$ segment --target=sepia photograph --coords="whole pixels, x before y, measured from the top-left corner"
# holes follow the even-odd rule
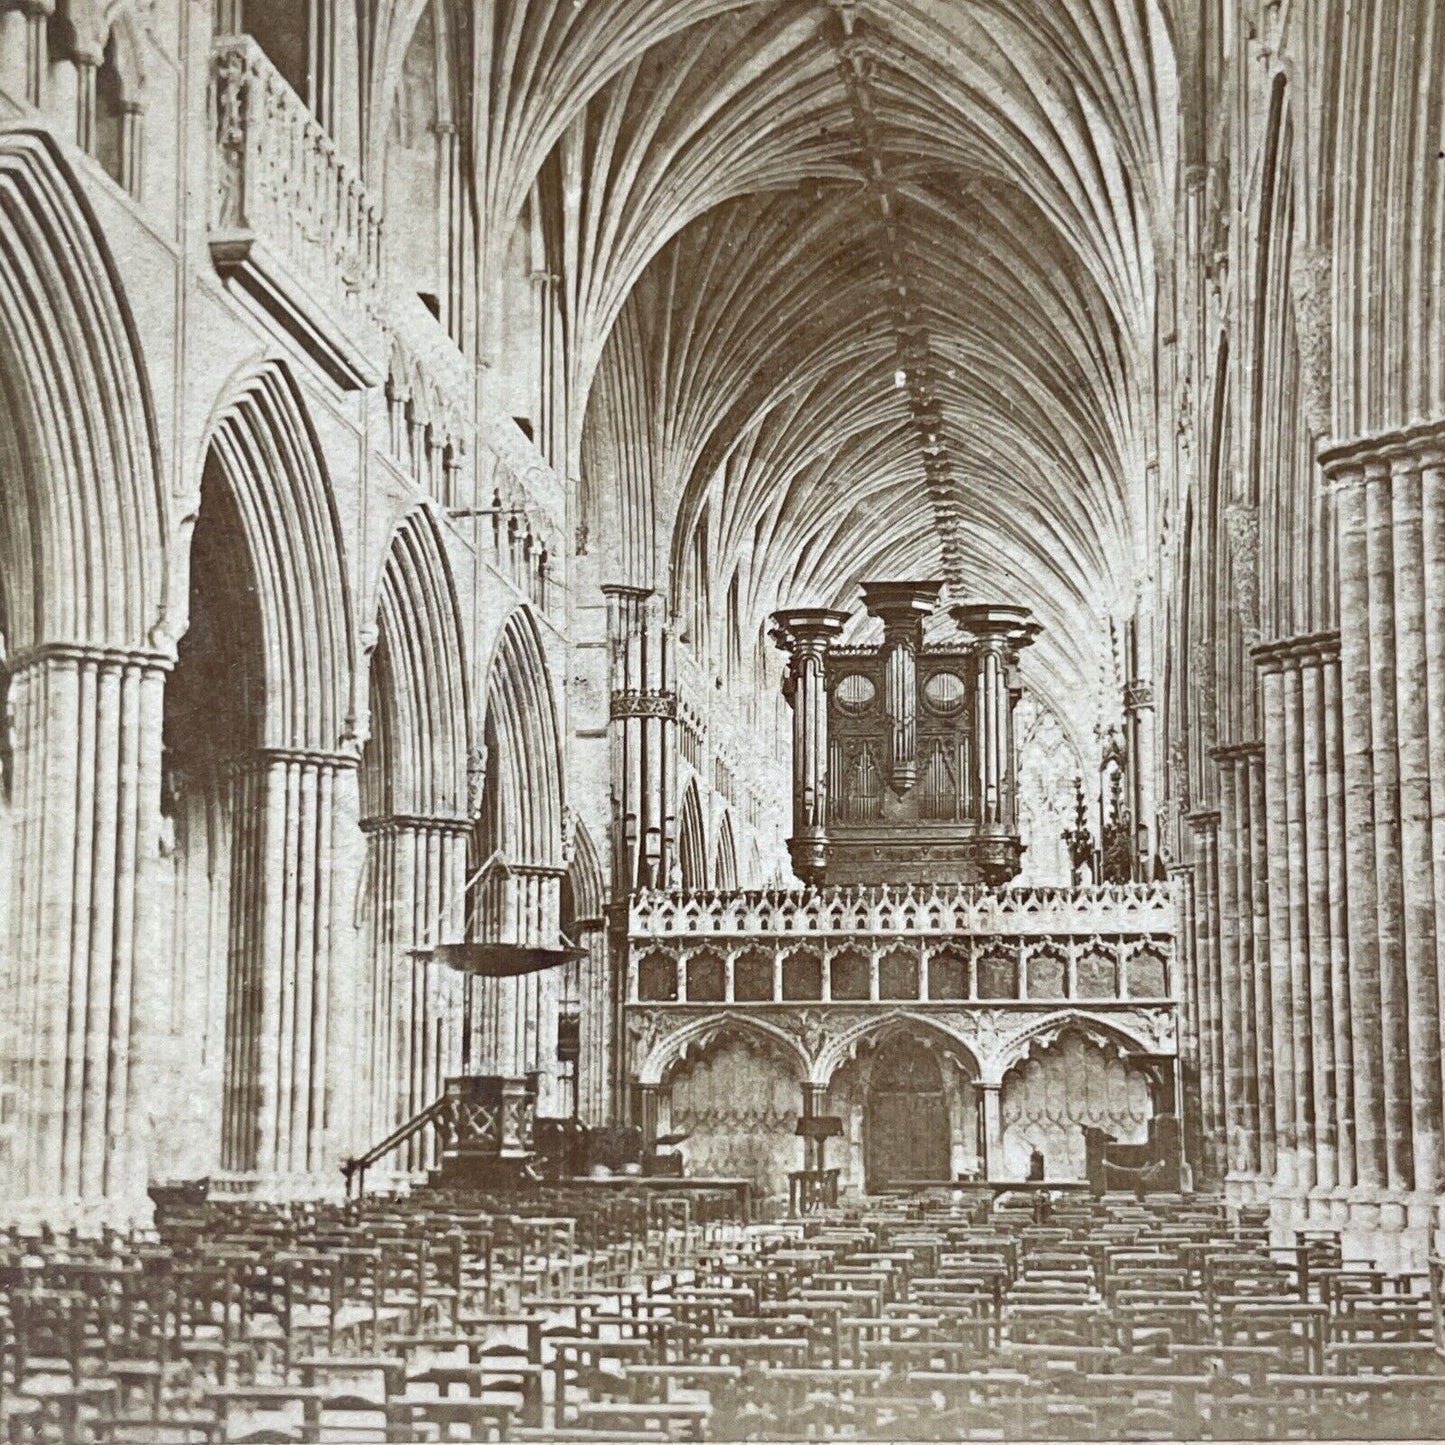
[[[1431,1440],[1445,1427],[1445,0],[0,0],[0,1445],[340,1445]]]

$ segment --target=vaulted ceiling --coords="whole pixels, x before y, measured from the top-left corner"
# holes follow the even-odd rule
[[[735,5],[697,0],[518,0],[498,12],[479,178],[498,231],[517,215],[535,178],[548,202],[549,240],[562,264],[577,472],[599,531],[632,542],[614,562],[630,581],[676,586],[701,525],[715,600],[734,582],[744,635],[761,636],[767,613],[781,604],[853,604],[861,576],[946,576],[953,597],[1001,597],[1030,604],[1047,627],[1032,671],[1055,704],[1094,688],[1102,617],[1130,597],[1145,556],[1145,478],[1151,454],[1159,269],[1172,254],[1178,96],[1166,0],[893,0]]]

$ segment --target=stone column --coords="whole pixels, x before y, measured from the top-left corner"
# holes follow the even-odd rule
[[[1269,970],[1274,1076],[1276,1150],[1275,1184],[1283,1191],[1295,1190],[1299,1181],[1299,1144],[1296,1087],[1298,1076],[1295,1055],[1295,1009],[1291,963],[1291,913],[1289,887],[1289,832],[1288,809],[1289,784],[1286,774],[1285,702],[1282,669],[1278,655],[1270,653],[1259,658],[1261,703],[1264,729],[1265,832],[1270,941]]]
[[[976,1085],[980,1102],[985,1179],[993,1180],[1002,1178],[1004,1152],[1003,1147],[1003,1129],[1001,1107],[1001,1082],[980,1081]]]
[[[1131,802],[1135,832],[1133,848],[1135,878],[1140,881],[1152,881],[1154,874],[1156,812],[1155,773],[1155,701],[1153,687],[1148,681],[1136,678],[1127,682],[1124,691],[1124,708],[1129,738],[1129,761]]]
[[[1317,1182],[1316,1100],[1314,1086],[1314,1038],[1312,1029],[1309,920],[1307,912],[1306,837],[1307,824],[1304,769],[1303,704],[1298,655],[1291,650],[1283,657],[1281,673],[1284,753],[1285,892],[1289,921],[1289,953],[1290,1011],[1294,1068],[1294,1102],[1296,1137],[1296,1184],[1301,1190],[1313,1188]]]
[[[330,1173],[338,1143],[346,1138],[353,1075],[348,1054],[355,1041],[355,1011],[345,958],[336,936],[350,898],[338,882],[341,795],[354,781],[356,757],[270,748],[233,767],[231,809],[237,835],[233,846],[222,1157],[227,1170],[266,1177]]]
[[[917,779],[917,657],[923,645],[923,620],[935,609],[943,583],[938,582],[863,583],[863,601],[869,612],[883,622],[884,705],[890,721],[890,784],[899,796],[910,790]]]
[[[1439,579],[1445,575],[1445,425],[1437,423],[1328,449],[1320,458],[1336,496],[1341,628],[1339,644],[1349,941],[1357,1194],[1381,1182],[1395,1193],[1417,1189],[1431,1199],[1440,1187],[1441,1081],[1441,1014],[1445,983],[1445,743],[1439,721],[1445,707],[1445,605]]]
[[[1180,1018],[1181,1111],[1185,1153],[1191,1161],[1202,1159],[1202,1107],[1200,1095],[1200,1015],[1197,941],[1195,927],[1195,871],[1192,864],[1176,864],[1169,870],[1179,902],[1179,932],[1176,947]]]
[[[1305,926],[1308,938],[1308,1013],[1311,1044],[1315,1185],[1322,1192],[1334,1191],[1338,1184],[1339,1131],[1335,1014],[1337,982],[1332,959],[1328,815],[1328,795],[1324,673],[1327,654],[1332,656],[1337,639],[1333,635],[1301,639],[1295,650],[1298,663],[1304,798],[1301,810],[1306,893]]]
[[[1259,1148],[1261,1176],[1271,1180],[1277,1171],[1277,1106],[1275,1086],[1272,968],[1269,928],[1269,897],[1264,756],[1263,744],[1254,744],[1243,751],[1245,786],[1237,795],[1247,800],[1246,825],[1248,860],[1250,938],[1253,973],[1255,1064],[1259,1103]]]
[[[793,717],[793,835],[787,840],[795,873],[806,883],[822,882],[827,860],[828,763],[828,705],[826,655],[848,620],[847,613],[826,609],[793,609],[773,613],[774,641],[790,655],[789,679]]]
[[[1218,841],[1220,814],[1210,811],[1192,813],[1188,819],[1194,831],[1195,904],[1194,921],[1199,1018],[1200,1058],[1201,1162],[1208,1178],[1221,1179],[1226,1171],[1223,1012],[1223,1003],[1219,957],[1219,886]]]
[[[1347,920],[1347,840],[1345,827],[1339,641],[1337,633],[1323,636],[1320,642],[1320,669],[1324,810],[1326,926],[1329,943],[1329,971],[1335,1069],[1335,1109],[1337,1124],[1337,1187],[1350,1189],[1357,1181],[1352,999]]]
[[[658,1085],[637,1084],[638,1104],[637,1125],[642,1130],[644,1147],[650,1149],[658,1136],[659,1093],[660,1089]]]
[[[1258,1107],[1256,1067],[1253,965],[1248,907],[1247,843],[1244,816],[1247,809],[1247,778],[1237,747],[1219,747],[1210,754],[1219,765],[1220,810],[1219,847],[1219,947],[1223,1017],[1225,1109],[1228,1126],[1228,1171],[1238,1181],[1258,1174]]]
[[[56,1209],[92,1209],[120,1221],[144,1207],[152,1111],[158,1112],[150,1045],[164,1030],[162,973],[150,929],[157,912],[150,899],[160,837],[160,743],[164,677],[172,661],[157,653],[52,645],[12,660],[8,686],[11,764],[11,845],[4,953],[4,1080],[16,1111],[10,1162],[0,1189],[12,1200],[39,1203],[56,1222]]]
[[[438,1016],[436,994],[447,982],[433,982],[430,975],[446,966],[418,957],[416,950],[462,940],[467,851],[473,824],[465,818],[392,816],[364,821],[374,882],[367,954],[370,976],[367,982],[369,1111],[360,1143],[375,1143],[439,1097],[447,1044],[461,1051],[460,1031],[471,1032],[471,1019]],[[422,1168],[421,1141],[416,1141],[398,1158],[402,1168]],[[452,992],[464,993],[459,977]],[[443,1038],[437,1039],[436,1024],[443,1026]]]
[[[1284,830],[1270,855],[1269,887],[1275,915],[1289,936],[1286,949],[1276,934],[1276,950],[1288,956],[1293,1110],[1297,1148],[1295,1181],[1299,1188],[1330,1196],[1341,1182],[1342,1100],[1338,1083],[1343,1036],[1337,1015],[1349,1016],[1343,928],[1344,909],[1342,840],[1331,820],[1332,796],[1339,797],[1337,639],[1332,633],[1275,641],[1254,648],[1266,709],[1267,767],[1283,792],[1277,811]]]

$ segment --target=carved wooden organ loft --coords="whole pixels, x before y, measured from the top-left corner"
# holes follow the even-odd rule
[[[775,613],[773,638],[790,655],[784,688],[793,710],[793,831],[789,843],[794,870],[805,883],[855,885],[954,883],[1004,884],[1018,874],[1022,849],[1018,832],[1014,708],[1020,695],[1019,656],[1041,630],[1025,607],[982,603],[954,606],[957,640],[924,644],[924,622],[938,607],[941,582],[865,582],[863,604],[884,625],[881,644],[847,647],[838,642],[850,614],[830,609],[790,609]]]

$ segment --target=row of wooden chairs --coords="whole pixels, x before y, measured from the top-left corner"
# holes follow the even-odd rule
[[[1272,1246],[1264,1216],[1185,1196],[966,1199],[943,1190],[831,1209],[777,1224],[745,1224],[722,1193],[598,1194],[576,1189],[490,1196],[432,1193],[338,1205],[194,1204],[163,1217],[153,1235],[0,1237],[0,1418],[11,1441],[201,1442],[471,1440],[1354,1438],[1432,1436],[1445,1394],[1422,1280],[1346,1263],[1333,1237],[1303,1235],[1285,1250]]]
[[[727,1235],[729,1193],[637,1191],[598,1197],[584,1192],[451,1196],[435,1192],[342,1205],[197,1202],[169,1211],[150,1235],[0,1234],[0,1429],[12,1441],[413,1439],[431,1432],[495,1432],[516,1418],[540,1424],[538,1332],[512,1345],[504,1337],[520,1304],[629,1287],[674,1267],[688,1252]],[[460,1361],[436,1350],[448,1333],[469,1347]]]

